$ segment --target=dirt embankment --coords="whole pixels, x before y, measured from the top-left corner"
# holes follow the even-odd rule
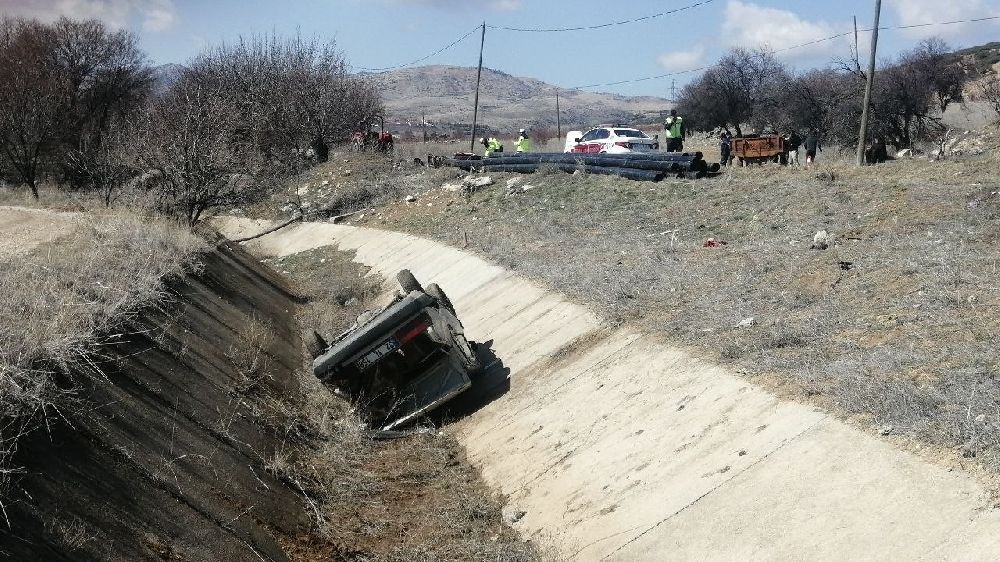
[[[247,391],[262,384],[279,392],[291,392],[302,360],[292,292],[243,250],[224,248],[204,255],[202,272],[168,283],[168,302],[146,310],[109,337],[81,373],[66,373],[63,379],[76,381],[76,402],[46,416],[47,423],[21,439],[11,464],[21,472],[9,497],[3,498],[5,521],[0,527],[0,552],[13,560],[248,560],[287,560],[278,537],[299,535],[310,530],[309,513],[293,483],[274,476],[268,468],[283,440],[244,414]]]
[[[0,239],[0,255],[14,255],[29,251],[38,246],[55,239],[71,230],[73,222],[64,215],[47,211],[33,209],[0,207],[0,231],[3,235]]]

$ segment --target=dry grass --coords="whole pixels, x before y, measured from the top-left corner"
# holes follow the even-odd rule
[[[270,469],[302,490],[324,543],[304,535],[284,541],[294,560],[360,560],[376,562],[423,560],[445,561],[496,560],[508,562],[538,560],[534,546],[521,540],[502,517],[503,500],[493,494],[466,460],[459,444],[450,436],[434,431],[391,441],[373,441],[363,429],[361,421],[348,404],[323,387],[306,366],[300,381],[301,395],[265,398],[265,405],[258,411],[287,438],[288,447],[271,459]],[[304,326],[329,336],[345,330],[381,291],[381,279],[365,276],[367,269],[351,261],[349,254],[327,247],[266,261],[289,278],[310,298],[301,315]]]
[[[500,174],[495,185],[468,198],[440,191],[426,196],[427,205],[390,205],[374,225],[401,229],[476,250],[507,267],[539,279],[591,306],[613,323],[635,324],[763,380],[773,379],[843,415],[856,417],[885,433],[908,435],[955,450],[1000,471],[1000,352],[995,344],[1000,333],[1000,287],[997,282],[1000,248],[1000,176],[995,158],[975,161],[906,161],[860,170],[830,158],[812,170],[771,167],[732,170],[715,180],[644,183],[597,177],[540,174],[526,178],[536,189],[510,196]],[[824,251],[810,249],[814,233],[824,228],[834,235],[834,247]],[[703,248],[708,237],[728,242],[722,248]],[[741,321],[753,317],[754,325],[740,328]]]
[[[172,223],[123,213],[99,218],[82,216],[79,225],[73,233],[15,258],[0,258],[0,445],[0,474],[5,468],[2,462],[16,445],[17,438],[33,423],[58,412],[72,394],[73,381],[62,380],[71,367],[91,365],[94,351],[105,341],[113,341],[117,336],[114,329],[123,325],[143,307],[163,298],[163,279],[192,265],[192,257],[206,246],[200,238]]]
[[[373,153],[354,153],[344,147],[330,153],[330,160],[290,179],[266,201],[244,209],[234,209],[226,212],[254,217],[296,216],[301,213],[309,220],[318,220],[351,213],[364,213],[391,202],[400,200],[409,195],[422,193],[454,175],[454,170],[427,168],[413,163],[412,159]]]

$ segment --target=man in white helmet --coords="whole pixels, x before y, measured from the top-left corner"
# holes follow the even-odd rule
[[[526,133],[526,129],[519,129],[519,136],[515,143],[516,153],[525,153],[531,151],[531,142]]]

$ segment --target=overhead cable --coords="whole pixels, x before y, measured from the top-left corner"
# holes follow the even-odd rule
[[[678,8],[663,12],[631,19],[593,25],[572,27],[556,28],[520,28],[488,24],[487,28],[516,32],[522,32],[543,33],[591,30],[629,24],[653,19],[681,12],[714,2],[716,0],[702,0],[702,1]]]
[[[618,81],[569,87],[565,89],[575,90],[599,87],[607,87],[635,83],[703,71],[719,65],[713,64],[698,68]],[[976,23],[988,21],[1000,20],[1000,16],[987,16],[969,19],[896,26],[880,26],[879,31],[901,30],[942,25],[952,25],[966,23]],[[842,33],[771,51],[775,53],[784,52],[808,46],[833,40],[853,34],[854,30]],[[858,29],[858,32],[871,32],[872,28]]]
[[[385,72],[404,68],[418,64],[447,50],[458,44],[481,29],[483,25],[479,24],[467,33],[449,44],[432,53],[408,63],[395,66],[379,68],[361,68],[360,71],[371,72]]]

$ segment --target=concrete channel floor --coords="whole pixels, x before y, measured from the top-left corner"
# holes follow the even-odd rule
[[[409,268],[422,283],[436,282],[450,295],[471,339],[494,342],[492,348],[510,371],[510,390],[452,427],[489,484],[508,496],[511,508],[526,512],[516,525],[526,536],[553,542],[574,560],[1000,560],[1000,510],[992,508],[983,486],[968,474],[931,464],[810,407],[780,399],[720,367],[698,359],[632,329],[609,330],[586,308],[471,254],[407,234],[322,223],[305,223],[281,230],[253,242],[262,252],[281,256],[329,245],[356,252],[356,260],[391,280],[399,269]],[[269,223],[239,219],[219,219],[216,225],[232,239],[262,231]]]

